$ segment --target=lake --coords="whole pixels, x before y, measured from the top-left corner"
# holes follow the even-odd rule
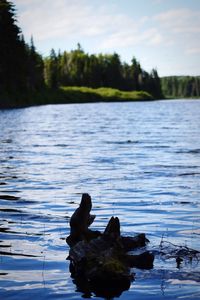
[[[81,299],[83,295],[74,284],[70,275],[67,257],[69,248],[64,239],[69,233],[69,218],[79,204],[83,192],[89,193],[93,201],[93,212],[97,216],[91,228],[103,230],[112,215],[120,217],[122,234],[133,236],[138,233],[145,233],[150,242],[147,248],[156,253],[162,241],[169,249],[176,245],[200,250],[200,100],[175,100],[144,102],[78,104],[64,105],[51,105],[0,111],[0,298],[16,300],[35,299]],[[200,265],[199,258],[185,258],[178,269],[174,257],[166,255],[156,255],[153,270],[132,269],[136,276],[129,290],[122,293],[119,300],[200,299]],[[90,298],[103,299],[92,294]]]

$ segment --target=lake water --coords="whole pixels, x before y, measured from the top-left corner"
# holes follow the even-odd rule
[[[69,249],[64,239],[69,233],[69,219],[79,202],[83,192],[89,193],[93,200],[93,212],[97,217],[91,228],[103,230],[112,214],[120,218],[123,235],[133,235],[137,233],[145,233],[150,242],[147,248],[153,251],[158,250],[161,241],[170,247],[174,244],[200,250],[200,100],[172,100],[166,101],[126,103],[104,103],[65,105],[52,105],[0,111],[0,298],[16,300],[35,299],[81,299],[83,295],[72,282],[69,270],[69,263],[66,259]],[[156,255],[153,270],[132,269],[136,276],[129,290],[122,293],[119,300],[154,299],[200,299],[200,263],[198,258],[184,260],[178,269],[174,257]]]

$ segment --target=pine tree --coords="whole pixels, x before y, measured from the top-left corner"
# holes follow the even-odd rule
[[[32,92],[37,90],[44,86],[43,69],[43,60],[41,56],[37,53],[34,45],[33,38],[31,38],[31,44],[30,46],[25,43],[24,38],[19,27],[18,27],[16,23],[15,10],[14,5],[10,2],[6,0],[0,0],[0,94],[9,94],[11,95],[20,94],[31,91]]]
[[[6,0],[0,0],[0,59],[0,91],[5,91],[16,90],[18,85],[18,81],[20,81],[19,77],[17,76],[19,71],[20,63],[20,59],[21,53],[25,50],[21,47],[22,45],[20,39],[20,33],[21,33],[19,28],[16,24],[15,13],[14,5],[10,2]]]
[[[30,46],[28,49],[28,86],[29,90],[34,91],[38,90],[44,86],[44,80],[43,73],[44,65],[42,57],[36,52],[36,49],[34,43],[33,37],[31,37],[31,41]]]
[[[52,89],[57,89],[59,85],[58,77],[58,58],[54,49],[52,49],[50,53],[50,55],[45,61],[45,81],[47,86]]]

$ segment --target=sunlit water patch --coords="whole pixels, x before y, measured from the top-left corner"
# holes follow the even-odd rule
[[[83,192],[91,193],[93,201],[93,211],[97,216],[92,228],[102,230],[112,215],[119,216],[123,235],[129,235],[144,232],[150,241],[148,249],[157,253],[162,241],[195,249],[200,251],[200,101],[188,100],[135,103],[109,103],[45,106],[6,111],[0,111],[0,264],[0,299],[30,299],[35,297],[39,299],[79,299],[83,296],[76,288],[71,279],[67,260],[68,248],[65,239],[69,232],[69,218],[78,205]],[[148,271],[133,269],[135,278],[129,290],[123,293],[119,299],[200,299],[200,265],[198,259],[186,259],[178,269],[175,259],[171,257],[156,255],[153,269]]]

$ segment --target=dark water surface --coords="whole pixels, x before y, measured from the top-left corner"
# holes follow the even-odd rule
[[[0,299],[81,299],[82,293],[77,291],[69,272],[69,263],[66,259],[69,250],[64,238],[69,234],[69,218],[80,201],[81,193],[86,192],[91,194],[93,201],[93,212],[97,215],[93,228],[103,229],[112,215],[118,216],[121,220],[122,234],[127,235],[144,232],[150,241],[148,248],[153,251],[157,250],[161,241],[200,250],[200,101],[179,100],[136,103],[105,103],[73,105],[53,105],[6,111],[0,111]],[[156,256],[153,269],[148,271],[133,269],[136,277],[129,290],[123,293],[119,299],[166,299],[200,299],[200,263],[198,259],[186,259],[178,270],[174,257]]]

